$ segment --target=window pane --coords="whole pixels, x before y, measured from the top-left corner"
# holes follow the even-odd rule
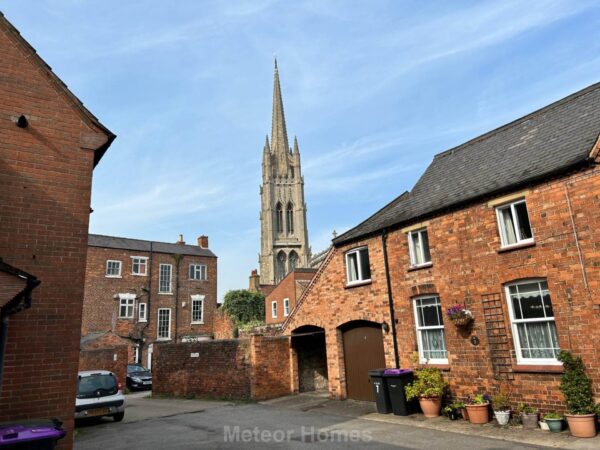
[[[348,271],[349,282],[355,281],[358,280],[357,261],[357,253],[352,253],[347,255],[347,259]]]
[[[546,317],[554,317],[551,301],[549,293],[546,291],[547,292],[543,292],[543,303]]]
[[[442,325],[441,320],[441,307],[439,303],[436,298],[431,298],[427,299],[421,299],[422,304],[423,326],[438,326]]]
[[[421,241],[423,252],[423,262],[430,262],[431,260],[430,250],[429,247],[428,234],[426,230],[425,230],[421,232]]]
[[[517,242],[511,208],[507,207],[500,210],[500,216],[503,240],[505,245],[509,245],[514,244]]]
[[[511,295],[511,299],[513,307],[514,317],[514,318],[518,320],[522,319],[522,314],[518,295]]]
[[[544,305],[543,305],[539,289],[539,285],[535,282],[535,290],[531,290],[528,288],[532,285],[519,285],[519,293],[522,316],[523,319],[528,319],[541,318],[545,317],[544,310]],[[528,291],[523,292],[524,288]]]
[[[447,359],[447,353],[445,345],[444,333],[443,329],[437,329],[435,330],[423,330],[422,334],[423,356],[427,359]]]
[[[369,259],[368,251],[367,249],[363,249],[361,250],[360,251],[360,261],[362,280],[367,280],[371,278]]]
[[[532,238],[532,233],[530,225],[526,205],[525,201],[514,205],[515,211],[517,215],[517,221],[518,219],[520,238],[523,239],[527,239]]]
[[[522,350],[523,357],[532,358],[555,358],[559,349],[557,343],[556,330],[554,322],[534,322],[530,323],[518,324],[519,334]]]
[[[422,253],[419,238],[419,234],[417,233],[411,233],[411,238],[413,251],[413,255],[414,261],[412,262],[416,265],[422,264],[423,262]]]

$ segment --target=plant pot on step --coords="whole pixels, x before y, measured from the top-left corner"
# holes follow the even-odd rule
[[[419,397],[419,404],[423,413],[425,417],[430,418],[440,417],[442,400],[441,397]]]
[[[547,423],[543,420],[538,422],[540,429],[544,431],[549,431],[549,427]]]
[[[560,432],[562,431],[563,423],[563,419],[557,419],[545,418],[544,420],[545,422],[548,426],[551,432],[556,432],[554,433]]]
[[[503,426],[507,425],[510,419],[510,410],[506,410],[504,411],[494,411],[494,414],[497,421],[499,425]]]
[[[533,429],[534,429],[538,427],[539,415],[538,413],[521,413],[520,415],[521,421],[523,425],[524,428]]]
[[[577,415],[566,414],[565,416],[567,420],[568,425],[571,435],[575,437],[586,438],[591,438],[596,436],[596,425],[595,414]]]
[[[464,420],[469,421],[469,416],[468,411],[465,405],[465,407],[460,408],[460,411],[462,416]]]
[[[489,402],[484,404],[472,404],[466,405],[470,422],[473,424],[485,424],[489,422]]]

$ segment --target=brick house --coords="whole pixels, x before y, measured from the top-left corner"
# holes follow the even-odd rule
[[[90,234],[89,238],[81,332],[82,348],[92,350],[128,345],[128,362],[142,362],[151,367],[153,342],[186,342],[213,338],[213,317],[217,307],[217,257],[208,247],[208,237],[200,236],[196,245],[186,245],[181,236],[177,243],[168,243]]]
[[[288,317],[291,310],[295,307],[297,298],[299,298],[302,293],[306,288],[316,273],[316,269],[302,268],[295,268],[292,272],[288,273],[282,280],[265,298],[265,321],[267,325],[281,324]]]
[[[61,448],[71,448],[83,294],[92,178],[92,172],[115,137],[83,105],[6,19],[0,14],[0,256],[5,263],[35,276],[41,283],[31,294],[31,307],[10,317],[4,359],[4,375],[0,395],[0,421],[47,418],[57,418],[63,421],[68,431],[67,437],[61,441]]]
[[[354,228],[339,237],[311,283],[283,325],[284,333],[291,334],[298,360],[311,348],[301,341],[305,336],[324,336],[322,343],[327,362],[326,373],[330,394],[336,398],[372,399],[367,371],[374,367],[414,366],[413,355],[419,364],[429,364],[441,368],[454,396],[461,398],[483,391],[510,390],[513,402],[526,402],[548,411],[565,409],[558,387],[562,367],[555,357],[561,348],[582,356],[593,382],[595,396],[600,397],[600,234],[600,159],[598,155],[600,124],[600,84],[596,84],[436,156],[416,185]],[[446,310],[456,304],[465,304],[475,319],[469,327],[457,327],[446,316]]]

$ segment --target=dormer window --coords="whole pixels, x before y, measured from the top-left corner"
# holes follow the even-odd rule
[[[367,247],[361,247],[347,252],[345,256],[346,260],[347,280],[347,284],[349,285],[367,282],[371,280],[371,276],[368,249]]]
[[[408,233],[408,237],[410,260],[412,268],[431,264],[431,257],[427,229],[423,227],[423,229],[412,231]]]
[[[523,199],[518,201],[500,206],[496,208],[497,217],[501,240],[502,247],[507,247],[515,245],[525,244],[533,242],[533,236],[527,210],[526,201]]]

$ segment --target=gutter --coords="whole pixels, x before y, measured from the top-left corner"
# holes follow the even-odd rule
[[[388,260],[387,247],[387,242],[388,234],[387,229],[384,229],[381,234],[383,251],[386,280],[387,285],[389,309],[394,350],[395,367],[400,368],[400,361],[397,340],[396,324],[392,291]]]

